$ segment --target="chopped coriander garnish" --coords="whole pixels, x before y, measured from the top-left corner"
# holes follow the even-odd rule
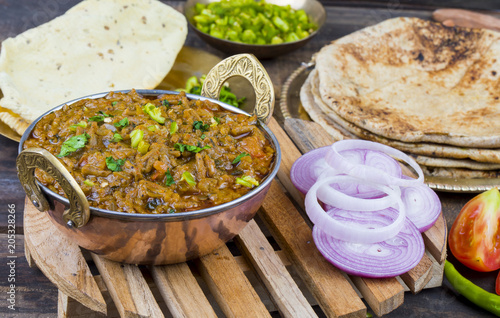
[[[241,153],[232,161],[232,164],[236,164],[240,162],[241,158],[246,157],[244,156],[249,156],[249,154],[245,152]]]
[[[194,121],[193,124],[193,130],[199,130],[203,132],[208,131],[210,126],[209,124],[203,124],[203,122],[201,121]]]
[[[206,136],[207,135],[203,134],[199,137],[202,139],[206,138]]]
[[[169,101],[167,100],[162,100],[162,102],[161,102],[163,106],[169,107],[170,105]]]
[[[111,156],[106,158],[106,165],[108,169],[115,172],[122,171],[121,167],[125,162],[125,160],[121,159],[116,160]]]
[[[83,134],[74,136],[65,141],[62,145],[62,146],[60,153],[56,156],[59,157],[64,157],[84,147],[87,142],[90,138],[90,137],[91,136],[86,133]]]
[[[118,142],[123,140],[123,138],[120,134],[116,133],[114,133],[113,136],[114,137],[110,140],[113,142]]]
[[[169,186],[175,183],[175,181],[172,175],[171,174],[170,169],[167,169],[167,172],[165,172],[166,180],[165,182],[166,186]]]
[[[116,123],[114,123],[114,126],[117,127],[122,127],[122,128],[127,126],[129,125],[129,121],[127,117],[124,118]]]
[[[104,121],[104,117],[102,116],[92,116],[94,117],[90,117],[88,120],[88,121],[92,121],[99,122]]]
[[[214,116],[213,119],[217,122],[215,123],[220,124],[221,123],[221,119],[218,117]]]
[[[177,211],[173,208],[169,209],[167,213],[172,214],[170,213],[174,213]]]
[[[150,103],[146,103],[142,108],[143,111],[150,116],[150,118],[161,124],[164,124],[165,120],[165,118],[161,116],[161,110],[154,105]]]
[[[183,144],[181,143],[176,143],[173,147],[181,152],[187,151],[186,150],[190,152],[197,153],[205,149],[207,149],[211,148],[211,147],[207,145],[201,148],[196,146]]]
[[[114,106],[119,102],[116,101],[114,101],[110,104],[112,104],[112,106]]]
[[[109,117],[113,117],[113,115],[106,114],[102,111],[98,111],[98,115],[91,117],[87,120],[92,121],[99,122],[104,121],[105,118]]]

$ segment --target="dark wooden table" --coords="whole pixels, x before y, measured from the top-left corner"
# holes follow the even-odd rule
[[[15,317],[55,317],[57,313],[57,290],[49,280],[37,269],[29,268],[24,258],[23,235],[23,214],[25,194],[17,178],[15,165],[18,143],[0,135],[0,294],[0,316]],[[309,61],[313,53],[331,41],[359,29],[395,16],[415,16],[428,19],[436,6],[437,1],[391,0],[387,1],[323,1],[328,15],[327,23],[318,35],[306,47],[278,58],[262,61],[273,81],[278,102],[282,85],[290,74],[303,62]],[[442,288],[427,289],[415,295],[406,292],[404,304],[387,316],[394,317],[487,317],[492,315],[475,306],[453,291],[445,278]],[[48,21],[63,13],[79,1],[73,0],[52,0],[44,2],[22,0],[0,0],[0,41]],[[449,229],[460,209],[474,195],[464,194],[439,193],[447,223]],[[473,1],[446,0],[438,4],[443,7],[468,8],[492,13],[500,9],[500,2],[491,0]],[[493,291],[496,273],[483,274],[473,273],[457,263],[457,268],[476,283],[489,291]],[[15,246],[15,267],[11,268],[7,263],[13,259],[8,257],[8,214],[13,214],[15,218],[16,239]],[[188,34],[186,45],[203,49],[222,58],[227,56],[207,45],[190,30]],[[182,12],[184,1],[164,1]],[[15,311],[8,309],[8,300],[15,293]],[[278,121],[282,120],[282,116],[277,106],[274,114]],[[11,282],[15,284],[15,288],[10,287]],[[454,261],[449,255],[448,260]]]

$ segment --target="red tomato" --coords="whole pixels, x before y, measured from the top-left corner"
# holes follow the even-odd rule
[[[469,201],[462,209],[458,215],[451,228],[448,241],[451,253],[462,263],[468,267],[475,270],[485,272],[493,271],[500,268],[500,192],[496,187],[480,194]]]

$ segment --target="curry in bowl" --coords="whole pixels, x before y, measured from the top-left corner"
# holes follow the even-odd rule
[[[83,99],[48,114],[39,120],[24,143],[23,148],[35,147],[44,148],[57,157],[75,179],[85,194],[91,207],[120,212],[148,214],[165,214],[203,209],[231,201],[244,195],[260,184],[272,169],[275,150],[258,127],[256,117],[234,113],[209,100],[189,99],[184,93],[159,95],[154,97],[144,97],[133,90],[127,93],[111,92],[103,97],[95,99]],[[38,168],[35,174],[40,183],[57,193],[64,195],[63,189],[51,176]]]

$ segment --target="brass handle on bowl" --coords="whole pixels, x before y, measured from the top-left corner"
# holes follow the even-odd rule
[[[49,203],[41,191],[40,186],[35,182],[34,171],[37,167],[46,172],[57,181],[64,191],[70,203],[70,208],[64,212],[63,218],[69,227],[74,227],[78,228],[84,225],[88,222],[90,215],[89,204],[83,192],[76,181],[58,159],[46,150],[39,148],[27,148],[18,155],[16,162],[18,177],[25,191],[36,208],[42,212],[49,210]]]
[[[223,84],[230,78],[236,76],[241,76],[247,79],[251,84],[255,92],[256,98],[256,103],[254,112],[261,121],[267,124],[271,118],[273,113],[275,100],[274,89],[273,85],[269,76],[264,68],[257,58],[251,54],[238,54],[227,58],[220,62],[211,69],[207,75],[201,91],[201,95],[207,97],[215,99],[219,99],[219,95]]]

